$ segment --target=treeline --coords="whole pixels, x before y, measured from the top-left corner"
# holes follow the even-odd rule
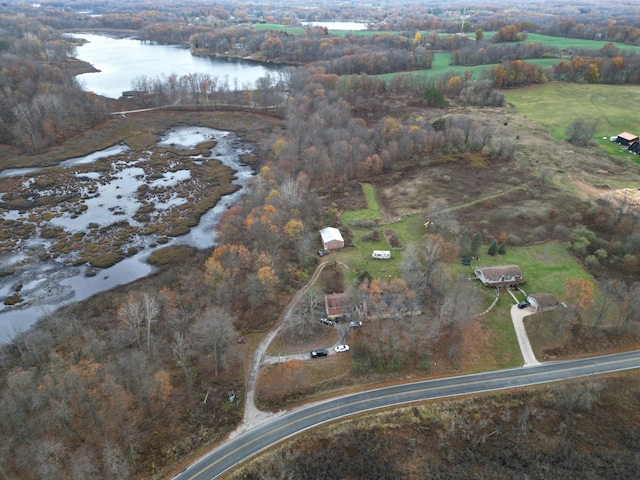
[[[436,123],[421,120],[406,124],[392,117],[386,118],[374,125],[368,126],[351,115],[351,105],[341,96],[373,94],[382,85],[366,76],[351,76],[340,80],[334,75],[313,73],[307,70],[298,70],[293,78],[292,85],[302,82],[303,89],[292,91],[288,104],[286,134],[276,140],[272,149],[279,166],[293,173],[304,172],[310,175],[313,183],[325,188],[357,178],[363,179],[395,168],[401,162],[420,162],[439,151],[463,152],[482,151],[495,160],[505,160],[504,144],[509,140],[493,137],[493,132],[479,125],[470,118],[454,116]],[[459,96],[466,89],[465,95],[473,96],[472,84],[460,82]],[[477,96],[492,91],[485,83],[478,87]],[[391,88],[401,88],[408,83],[399,83]],[[429,85],[434,86],[438,79],[431,79]],[[417,90],[424,96],[424,90]]]
[[[287,99],[290,71],[284,70],[279,72],[269,72],[252,84],[239,84],[235,78],[234,83],[230,83],[228,77],[220,77],[197,73],[182,75],[173,74],[157,78],[139,77],[132,82],[132,88],[136,92],[138,101],[149,106],[174,106],[197,107],[220,109],[241,109],[248,110],[255,109],[266,113],[267,108],[272,115],[283,116]]]
[[[34,152],[58,143],[99,122],[104,120],[105,106],[98,98],[83,91],[70,70],[69,61],[74,48],[58,32],[29,19],[0,17],[0,142],[17,146],[27,151]]]
[[[349,35],[342,37],[330,35],[324,28],[309,28],[305,35],[296,35],[285,32],[258,30],[250,28],[229,28],[192,35],[190,41],[193,52],[205,55],[231,55],[248,56],[287,63],[304,64],[323,67],[327,73],[345,74],[356,73],[378,74],[406,70],[431,68],[432,57],[423,46],[412,37],[385,34],[368,36]]]

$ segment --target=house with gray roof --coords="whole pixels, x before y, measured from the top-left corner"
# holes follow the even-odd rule
[[[525,283],[520,267],[517,265],[501,265],[481,267],[479,266],[474,269],[474,274],[485,286],[494,287],[517,285]]]

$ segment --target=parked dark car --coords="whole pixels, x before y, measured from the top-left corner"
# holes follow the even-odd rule
[[[462,257],[461,262],[463,265],[467,265],[467,266],[472,264],[472,259],[468,257]]]
[[[325,249],[321,250],[318,250],[317,253],[319,257],[322,257],[327,255],[331,252],[329,251],[331,250]]]
[[[518,308],[522,309],[526,308],[530,306],[530,303],[527,301],[523,301],[517,304]]]
[[[311,351],[311,356],[312,358],[316,358],[322,356],[326,356],[328,355],[328,351],[325,349],[318,349]]]

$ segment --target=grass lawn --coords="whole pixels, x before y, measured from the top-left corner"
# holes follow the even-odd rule
[[[544,292],[554,293],[562,301],[564,294],[564,283],[567,278],[580,278],[592,281],[590,276],[559,242],[550,242],[542,244],[520,247],[507,247],[507,254],[492,257],[487,254],[480,256],[480,262],[474,262],[474,266],[468,267],[457,264],[449,266],[455,274],[471,276],[475,265],[485,266],[505,264],[516,264],[520,266],[527,283],[522,286],[522,290],[529,294]],[[511,319],[510,310],[515,301],[508,292],[502,291],[498,302],[494,308],[482,321],[482,329],[487,338],[484,350],[467,368],[474,371],[485,370],[489,368],[506,368],[522,365],[523,361]],[[491,305],[492,297],[486,294],[482,309]],[[596,298],[602,294],[594,282],[594,294]],[[525,299],[521,293],[513,292],[520,301]],[[478,282],[479,288],[487,289]]]
[[[526,282],[521,288],[529,294],[544,292],[554,293],[561,300],[564,294],[564,281],[568,278],[593,280],[582,267],[566,250],[561,243],[555,241],[523,247],[507,247],[507,253],[503,255],[490,256],[486,254],[480,257],[479,266],[485,266],[507,264],[516,264],[520,266]]]
[[[348,225],[352,224],[354,220],[359,221],[357,220],[375,219],[382,218],[382,214],[379,207],[375,194],[375,189],[371,184],[363,183],[361,185],[367,204],[367,208],[362,210],[347,211],[343,213],[341,217],[344,223]]]
[[[402,249],[392,249],[382,232],[389,229],[394,232],[402,242],[403,246],[417,240],[425,233],[422,218],[418,215],[408,217],[398,222],[368,228],[360,227],[357,223],[366,220],[374,220],[383,218],[375,193],[375,188],[370,184],[361,184],[367,203],[367,209],[344,212],[341,216],[343,223],[349,227],[353,234],[354,248],[349,248],[342,252],[337,252],[336,259],[343,259],[349,264],[352,280],[366,270],[374,278],[388,279],[389,276],[398,277],[400,264],[402,256]],[[372,250],[391,250],[392,259],[371,259]],[[379,241],[365,241],[362,237],[374,230],[378,231],[380,235]]]

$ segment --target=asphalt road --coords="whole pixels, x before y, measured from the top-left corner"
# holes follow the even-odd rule
[[[174,480],[209,480],[214,478],[265,449],[289,437],[320,424],[342,417],[380,408],[420,401],[506,389],[559,381],[586,376],[640,368],[640,350],[625,353],[592,358],[552,362],[532,366],[404,384],[340,397],[292,411],[260,425],[222,444],[175,476]]]

